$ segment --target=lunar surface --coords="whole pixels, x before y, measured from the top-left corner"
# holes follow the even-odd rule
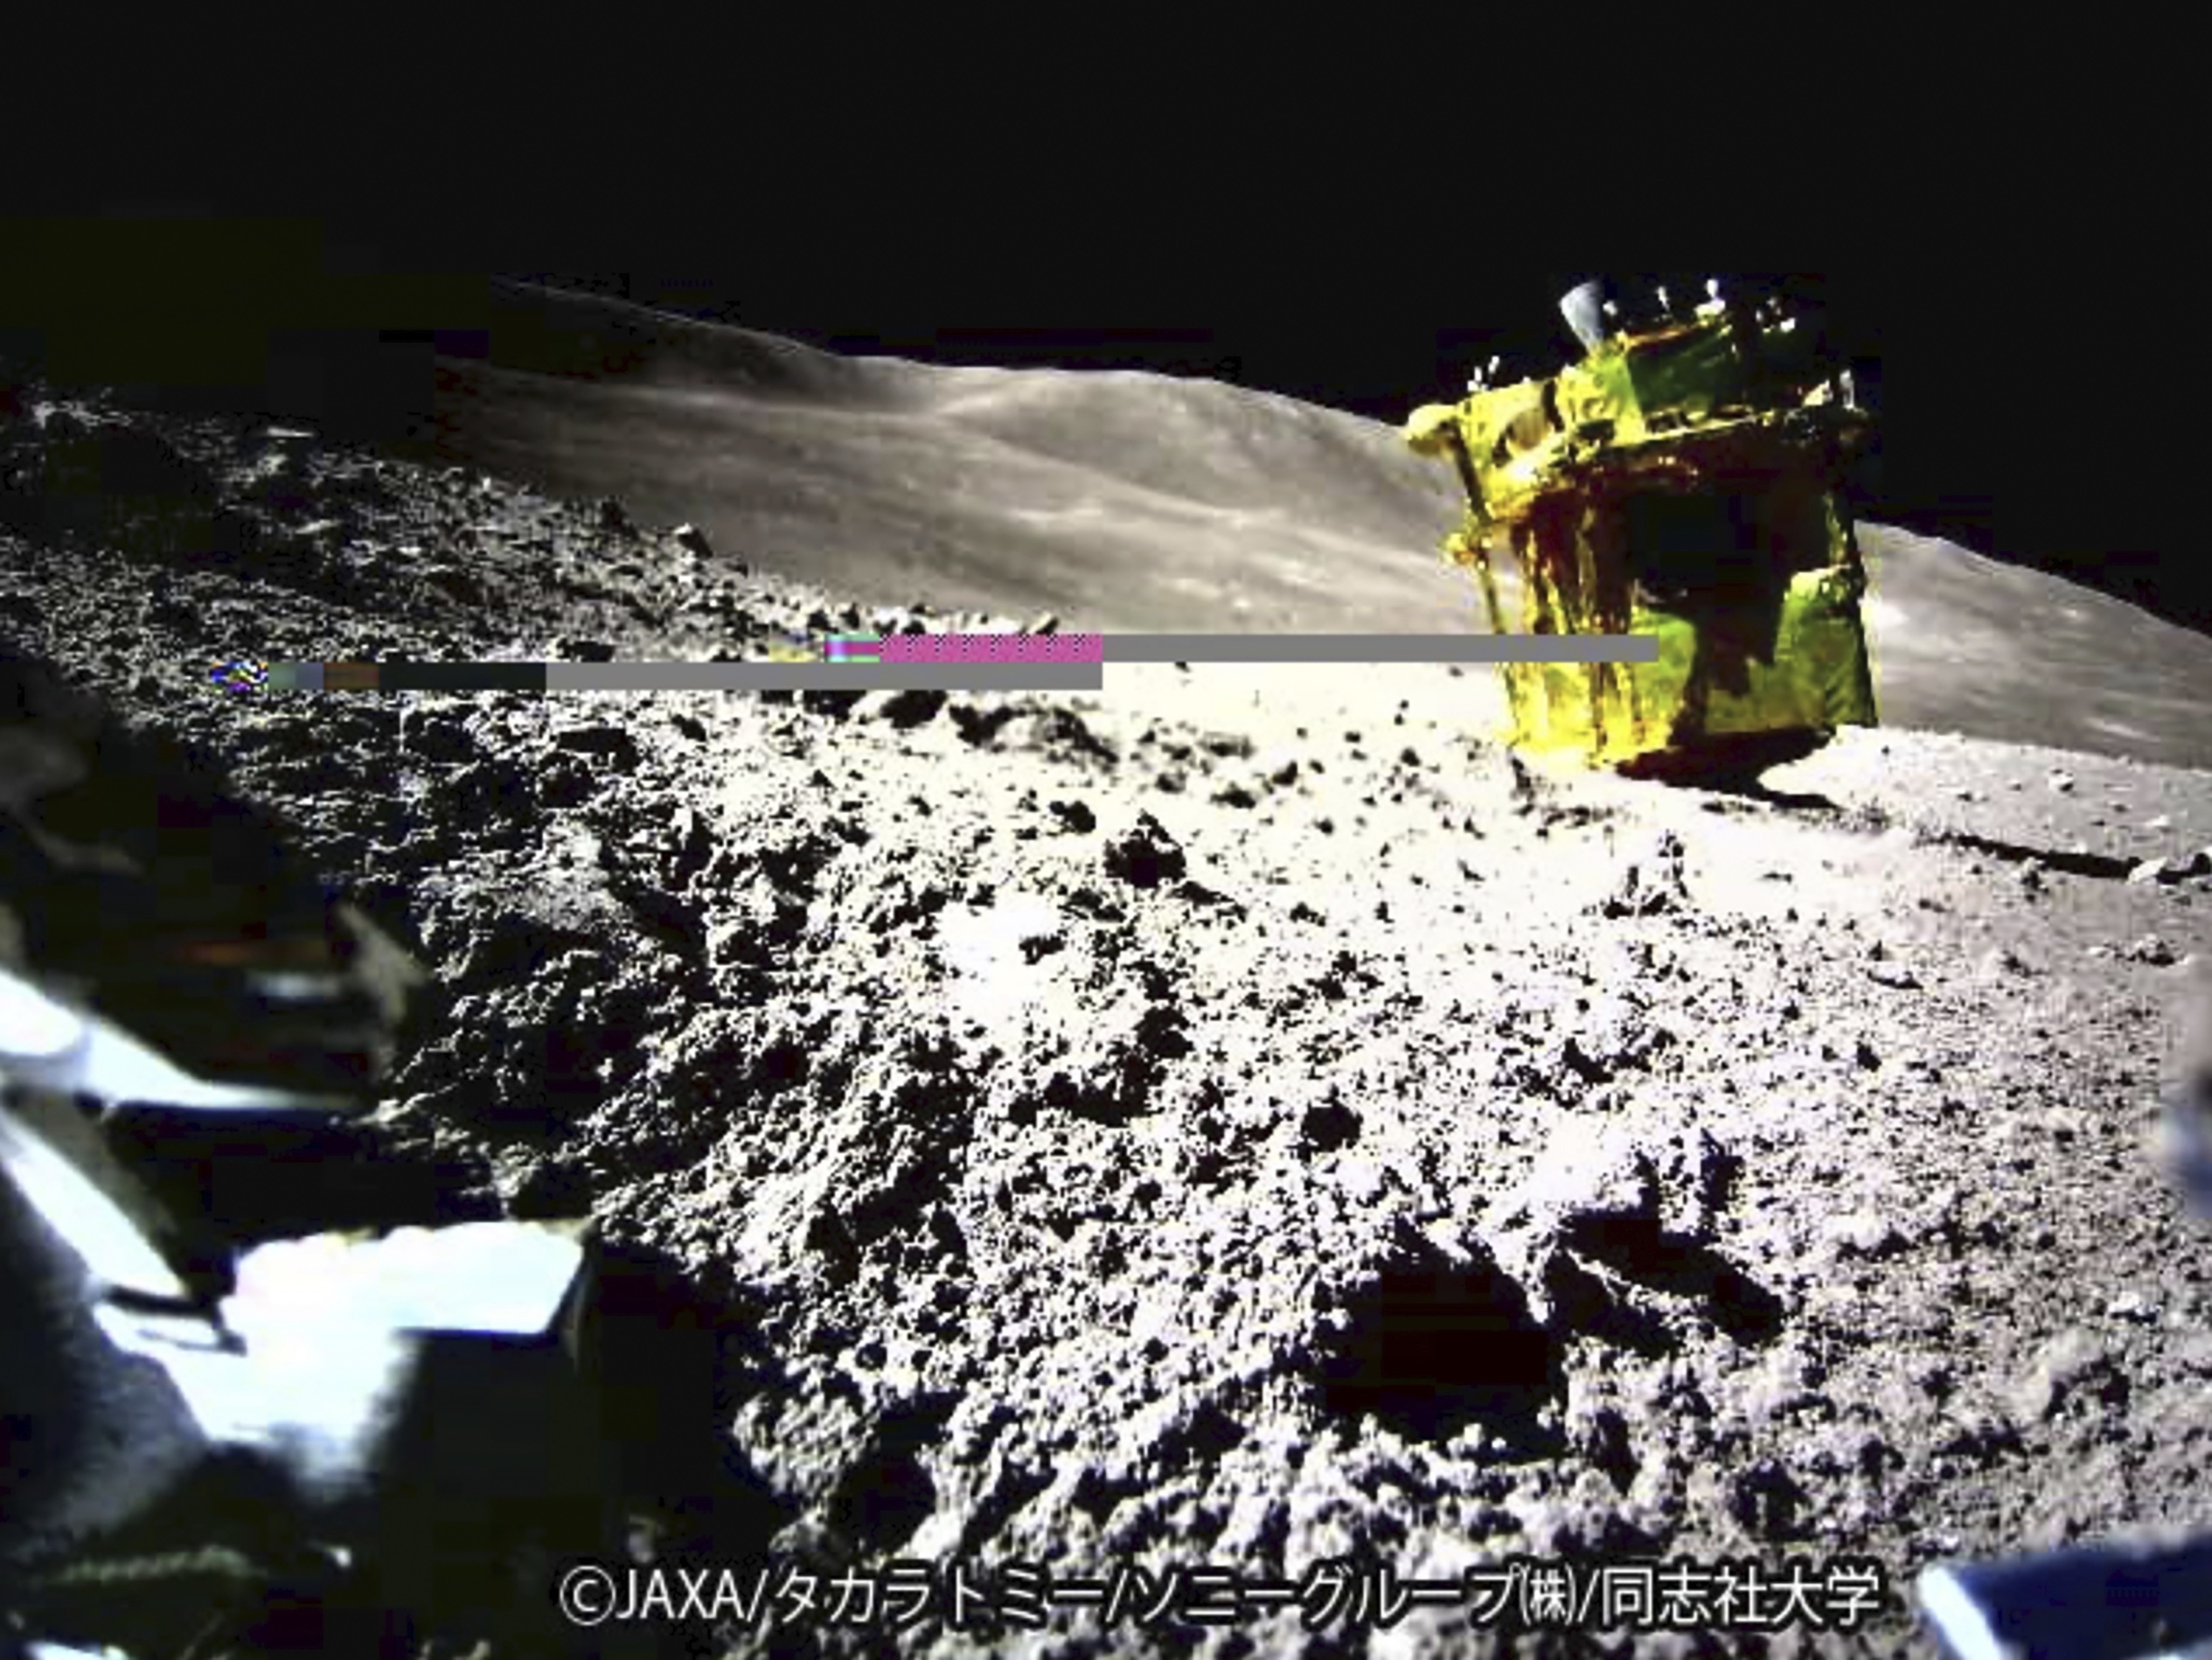
[[[2212,915],[2211,645],[2059,582],[1872,525],[1878,687],[1891,719],[1731,795],[1528,767],[1495,746],[1495,682],[1472,669],[1109,668],[1099,694],[231,694],[209,679],[224,659],[705,657],[811,632],[1019,627],[1049,609],[1070,628],[1439,632],[1479,626],[1473,591],[1431,551],[1455,513],[1449,488],[1370,423],[1204,382],[858,362],[581,300],[549,312],[541,338],[447,366],[434,460],[368,454],[258,420],[153,414],[33,386],[6,429],[0,627],[287,817],[326,875],[434,969],[438,991],[352,1164],[252,1172],[238,1148],[209,1167],[210,1203],[245,1237],[437,1216],[596,1215],[611,1245],[658,1268],[653,1360],[613,1371],[613,1427],[642,1543],[664,1561],[796,1564],[831,1581],[906,1559],[1017,1588],[1024,1569],[1120,1587],[1121,1607],[1053,1605],[1038,1629],[935,1604],[911,1627],[696,1619],[599,1632],[610,1651],[804,1655],[1927,1654],[1908,1596],[1921,1566],[2212,1518],[2212,1253],[2147,1151],[2186,968]],[[1834,1596],[1782,1630],[1722,1629],[1711,1602],[1681,1629],[1511,1627],[1520,1612],[1332,1599],[1330,1572],[1468,1587],[1511,1565],[1716,1564],[1806,1567]],[[1215,1621],[1201,1568],[1258,1591]]]
[[[1135,373],[957,367],[836,356],[775,336],[665,315],[610,300],[509,285],[474,354],[443,360],[429,433],[434,453],[572,499],[617,494],[649,523],[695,523],[756,563],[864,600],[910,594],[1022,618],[1050,610],[1075,629],[1147,632],[1432,633],[1487,627],[1475,586],[1435,551],[1464,506],[1449,468],[1412,455],[1392,429],[1355,416],[1211,381]],[[2212,641],[2115,599],[1928,537],[1874,524],[1861,534],[1874,585],[1868,619],[1887,725],[2212,767]],[[1407,408],[1455,394],[1468,366],[1445,363],[1436,386],[1407,387]],[[1476,695],[1495,697],[1494,676],[1484,672]]]

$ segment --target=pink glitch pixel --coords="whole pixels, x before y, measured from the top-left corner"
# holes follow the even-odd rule
[[[1098,634],[1009,634],[947,633],[944,634],[902,634],[888,637],[882,643],[880,661],[886,663],[1074,663],[1103,662],[1103,636]]]

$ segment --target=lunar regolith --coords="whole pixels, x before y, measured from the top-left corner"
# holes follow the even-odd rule
[[[1529,769],[1491,743],[1492,683],[1476,670],[1115,669],[1092,694],[271,694],[210,685],[221,660],[710,656],[796,633],[1018,624],[1048,606],[1071,627],[1440,630],[1474,624],[1474,597],[1431,552],[1452,502],[1381,427],[1206,384],[847,363],[738,332],[671,324],[661,355],[596,381],[484,360],[450,366],[441,464],[376,456],[246,420],[108,410],[112,435],[16,419],[0,598],[6,631],[145,725],[199,746],[438,977],[437,1005],[405,1052],[356,1180],[225,1177],[228,1219],[247,1233],[426,1215],[597,1215],[617,1245],[664,1266],[703,1340],[617,1390],[636,1503],[672,1557],[877,1566],[901,1557],[1095,1577],[1215,1566],[1297,1585],[1332,1559],[1440,1580],[1514,1558],[1878,1564],[1876,1604],[1852,1631],[1607,1634],[1603,1653],[1923,1653],[1905,1594],[1919,1566],[2154,1524],[2209,1522],[2206,1247],[2146,1152],[2182,974],[2212,915],[2212,790],[2201,721],[2212,646],[2107,601],[1875,527],[1876,676],[1896,727],[1856,730],[1741,795]],[[1565,1635],[1510,1639],[1459,1606],[1318,1621],[1297,1601],[1210,1626],[1060,1609],[1040,1631],[691,1631],[702,1653],[1427,1656],[1580,1651]],[[112,468],[128,488],[71,494],[70,468]]]

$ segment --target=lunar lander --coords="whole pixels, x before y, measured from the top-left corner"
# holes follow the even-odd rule
[[[1777,299],[1709,294],[1695,307],[1678,307],[1662,288],[1629,315],[1597,282],[1575,288],[1560,305],[1587,354],[1552,377],[1492,388],[1479,374],[1462,403],[1420,408],[1404,428],[1415,451],[1453,462],[1468,499],[1467,519],[1443,546],[1477,577],[1494,630],[1644,636],[1658,643],[1651,662],[1509,664],[1504,669],[1514,747],[1641,775],[1694,777],[1751,770],[1811,752],[1842,725],[1877,722],[1861,602],[1867,583],[1843,482],[1872,432],[1848,375]],[[1505,615],[1495,559],[1508,554],[1519,575],[1519,619]]]

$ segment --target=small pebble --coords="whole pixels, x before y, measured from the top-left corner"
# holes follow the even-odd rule
[[[1860,1211],[1831,1218],[1822,1229],[1824,1238],[1834,1247],[1862,1256],[1874,1257],[1901,1242],[1899,1233],[1887,1220],[1871,1211]]]

